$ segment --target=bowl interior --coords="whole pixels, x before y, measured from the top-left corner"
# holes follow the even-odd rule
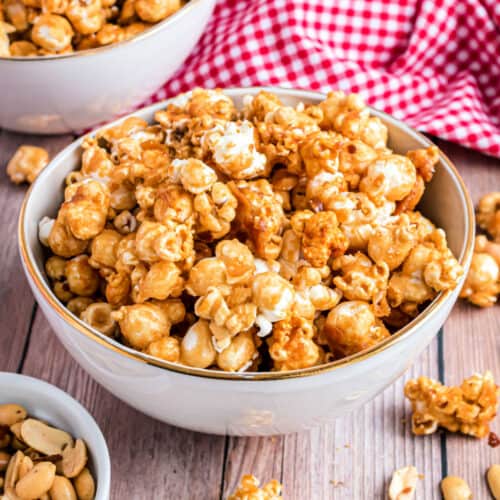
[[[11,403],[19,404],[25,407],[29,415],[45,421],[50,425],[60,428],[70,433],[73,437],[82,439],[87,443],[90,460],[88,466],[96,481],[96,500],[104,500],[108,498],[110,482],[110,462],[108,450],[103,436],[95,421],[79,403],[61,390],[47,383],[31,377],[12,373],[0,372],[0,404]]]
[[[44,294],[52,297],[54,301],[58,301],[51,291],[44,270],[44,250],[38,239],[38,221],[44,216],[55,217],[62,201],[65,178],[68,173],[79,167],[81,154],[80,147],[81,137],[56,156],[40,175],[27,195],[20,225],[21,247],[25,246],[26,259],[34,263],[34,272],[44,289]],[[446,231],[449,245],[453,253],[464,267],[468,266],[472,250],[474,230],[473,208],[463,183],[455,169],[446,157],[442,154],[432,181],[428,185],[418,208],[428,218]],[[379,117],[389,128],[389,147],[397,153],[405,153],[407,150],[431,146],[431,141],[401,122],[382,112],[371,109],[372,114]],[[325,95],[315,92],[286,89],[268,88],[286,104],[295,105],[300,102],[309,103],[317,103],[323,99]],[[225,89],[226,94],[233,98],[237,107],[241,106],[244,95],[257,93],[263,88]],[[165,107],[167,100],[138,111],[134,115],[153,122],[155,112]],[[392,336],[392,340],[402,332],[407,333],[419,320],[418,316],[414,321]],[[118,343],[94,331],[106,343],[115,345]],[[160,366],[169,366],[181,372],[178,366],[163,361]],[[137,358],[137,353],[119,344],[121,351],[131,351]],[[152,360],[149,356],[139,353],[142,360]],[[439,300],[440,294],[432,303]],[[72,318],[81,323],[77,317]],[[201,370],[208,373],[213,371]]]

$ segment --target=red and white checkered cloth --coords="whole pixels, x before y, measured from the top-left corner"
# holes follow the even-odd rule
[[[197,86],[212,87],[275,85],[325,91],[336,89],[359,93],[372,105],[406,121],[413,127],[500,158],[500,0],[220,0],[205,33],[190,57],[176,75],[150,99],[156,101]]]

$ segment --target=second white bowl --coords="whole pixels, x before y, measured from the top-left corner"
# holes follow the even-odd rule
[[[33,58],[10,58],[0,57],[0,127],[24,133],[53,134],[69,133],[89,128],[131,110],[135,106],[140,104],[172,76],[196,45],[214,8],[215,0],[191,0],[188,4],[168,18],[130,40],[104,47],[64,55]]]
[[[88,466],[96,482],[96,489],[95,500],[108,500],[110,495],[111,466],[108,449],[104,438],[97,424],[84,407],[74,399],[63,391],[48,383],[28,376],[0,371],[0,404],[11,403],[21,404],[28,411],[28,415],[46,421],[49,425],[57,427],[70,433],[73,437],[83,439],[87,445],[90,460]]]

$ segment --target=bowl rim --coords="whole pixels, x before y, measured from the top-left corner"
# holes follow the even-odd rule
[[[29,57],[25,56],[0,56],[0,62],[35,62],[51,61],[79,57],[96,55],[117,47],[122,47],[129,44],[140,41],[155,34],[163,28],[172,24],[183,17],[198,4],[204,1],[210,0],[190,0],[187,4],[183,5],[180,9],[163,20],[153,25],[147,29],[129,39],[103,46],[62,54]]]
[[[30,187],[26,194],[21,207],[18,223],[18,245],[24,270],[42,297],[61,319],[86,337],[117,354],[122,355],[137,361],[173,372],[210,379],[221,379],[238,381],[274,381],[318,375],[365,360],[393,346],[413,334],[424,321],[436,314],[452,295],[456,289],[440,292],[428,306],[412,321],[383,341],[368,349],[335,361],[303,369],[279,372],[229,372],[192,367],[159,359],[126,346],[100,333],[75,316],[56,298],[33,259],[25,237],[25,226],[26,208],[40,178],[49,175],[51,165],[56,165],[60,156],[64,156],[68,150],[78,148],[85,138],[94,134],[101,129],[113,126],[127,118],[139,114],[153,112],[166,106],[173,97],[135,111],[97,128],[75,140],[58,153]],[[448,157],[439,149],[440,159],[453,176],[465,204],[466,214],[466,236],[464,248],[457,260],[467,270],[473,253],[475,233],[475,220],[473,204],[464,182],[457,169]],[[261,91],[278,92],[293,97],[314,100],[326,98],[326,94],[314,91],[271,86],[256,86],[252,87],[235,87],[220,89],[233,97]],[[398,127],[404,132],[423,142],[426,147],[434,145],[429,139],[403,122],[384,112],[368,106],[372,115],[382,117],[387,122]]]
[[[94,465],[97,485],[95,498],[98,500],[104,500],[108,498],[111,484],[111,464],[109,450],[108,446],[101,429],[89,411],[77,400],[64,390],[49,382],[21,373],[0,371],[0,379],[4,380],[15,388],[16,383],[20,381],[33,388],[40,387],[44,392],[53,395],[56,400],[60,402],[59,407],[64,412],[69,406],[73,408],[73,413],[77,413],[85,425],[87,425],[92,428],[101,450],[92,450],[96,455],[104,450],[103,463],[100,469],[96,463]],[[46,413],[50,413],[49,409]],[[33,404],[36,405],[36,400]]]

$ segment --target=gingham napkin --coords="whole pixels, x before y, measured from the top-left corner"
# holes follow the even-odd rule
[[[368,103],[405,121],[413,127],[500,158],[500,0],[220,0],[201,40],[181,69],[151,99],[152,103],[196,86],[211,87],[274,85],[326,91],[334,89],[360,93]]]

